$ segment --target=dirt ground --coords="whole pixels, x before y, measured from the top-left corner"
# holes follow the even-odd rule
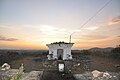
[[[68,61],[64,61],[66,65],[65,64],[66,70],[66,72],[75,73],[82,73],[86,71],[92,71],[96,69],[102,71],[118,72],[120,71],[120,68],[117,68],[116,65],[120,65],[120,60],[111,58],[110,57],[100,56],[86,55],[88,56],[84,55],[85,56],[81,55],[83,56],[79,55],[75,55],[75,57],[73,54],[73,60]],[[11,67],[12,68],[16,68],[18,69],[20,65],[21,64],[23,63],[25,68],[25,72],[29,72],[35,70],[48,70],[52,71],[57,70],[57,61],[48,61],[46,56],[45,55],[43,56],[34,57],[32,56],[27,56],[21,59],[14,61],[10,63]]]
[[[120,59],[116,59],[111,57],[103,56],[90,56],[90,58],[93,62],[91,65],[91,70],[95,70],[96,69],[102,71],[116,72],[120,72],[120,68],[115,67],[118,65],[120,65]]]

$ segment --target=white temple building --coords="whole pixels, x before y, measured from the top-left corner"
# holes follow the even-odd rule
[[[63,60],[67,60],[72,59],[71,51],[71,47],[72,47],[74,43],[70,43],[60,42],[54,42],[56,43],[46,44],[47,47],[48,45],[49,51],[49,55],[47,55],[49,61],[50,60],[56,60],[54,59]]]

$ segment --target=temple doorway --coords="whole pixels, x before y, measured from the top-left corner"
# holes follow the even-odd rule
[[[57,49],[57,54],[58,60],[63,60],[63,49]]]

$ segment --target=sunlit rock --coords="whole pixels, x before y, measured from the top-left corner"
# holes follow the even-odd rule
[[[103,77],[109,78],[113,77],[107,72],[104,72],[103,75]]]
[[[93,77],[99,77],[103,75],[103,72],[97,71],[99,70],[94,70],[93,72],[92,70]]]
[[[4,63],[2,66],[1,70],[6,70],[10,69],[10,65],[8,63]]]

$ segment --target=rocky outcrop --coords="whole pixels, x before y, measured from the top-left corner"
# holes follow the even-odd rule
[[[28,73],[23,73],[22,78],[21,76],[20,80],[41,80],[42,78],[43,71],[32,71]],[[0,71],[0,80],[9,80],[7,79],[13,80],[17,80],[15,79],[11,79],[16,76],[14,75],[17,75],[19,71],[18,69],[11,69],[4,71]],[[11,76],[11,77],[10,78],[10,76]]]
[[[32,71],[29,73],[25,73],[22,78],[22,80],[41,80],[42,79],[43,71]]]
[[[95,77],[101,77],[103,74],[104,73],[97,70],[95,70],[91,72],[94,78]]]
[[[77,80],[120,80],[120,73],[110,72],[101,72],[97,70],[95,70],[91,72],[86,72],[82,74],[74,74],[74,76],[76,79]]]
[[[12,76],[13,76],[17,74],[19,70],[17,69],[10,69],[8,70],[0,70],[0,80],[7,80]]]

